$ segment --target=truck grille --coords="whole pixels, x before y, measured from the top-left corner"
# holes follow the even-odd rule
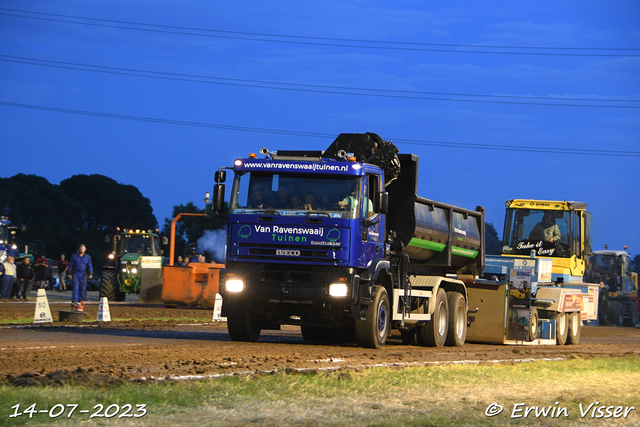
[[[342,265],[347,263],[348,259],[348,249],[337,246],[326,247],[312,246],[292,246],[240,243],[238,247],[237,261],[263,261],[288,263],[305,264],[311,263],[320,264]]]

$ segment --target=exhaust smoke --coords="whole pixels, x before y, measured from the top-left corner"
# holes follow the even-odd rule
[[[199,252],[206,252],[211,257],[213,262],[224,263],[224,253],[226,238],[226,230],[222,229],[216,230],[205,230],[204,235],[197,242],[197,247]]]

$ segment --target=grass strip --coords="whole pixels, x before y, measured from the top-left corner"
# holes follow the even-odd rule
[[[292,374],[285,371],[271,375],[241,376],[194,382],[129,383],[109,388],[63,387],[26,388],[0,387],[0,424],[9,426],[55,423],[59,425],[111,425],[117,420],[119,425],[168,426],[234,425],[313,426],[398,426],[486,425],[491,426],[532,425],[537,426],[610,425],[623,426],[640,424],[640,397],[637,392],[640,381],[640,357],[631,356],[620,358],[577,358],[563,361],[510,364],[450,365],[397,369],[376,368],[356,371]],[[55,405],[78,404],[78,410],[68,419],[69,409],[55,419],[47,413],[9,417],[16,412],[15,404],[23,411],[35,402],[37,410],[53,410]],[[146,415],[142,418],[120,417],[126,404],[132,404],[130,415],[138,414],[136,405],[145,404]],[[100,409],[111,408],[112,418],[90,418],[90,414]],[[613,417],[616,406],[628,414]],[[503,411],[491,417],[485,414],[500,407]],[[601,416],[597,409],[604,405]],[[90,413],[78,413],[83,408]]]

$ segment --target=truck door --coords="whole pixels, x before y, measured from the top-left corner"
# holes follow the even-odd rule
[[[374,200],[376,200],[376,193],[382,190],[382,181],[380,176],[376,174],[367,174],[366,178],[363,182],[363,194],[360,218],[362,226],[363,254],[363,264],[368,264],[370,260],[376,257],[382,257],[384,254],[384,244],[385,226],[384,215],[374,212]],[[362,223],[366,218],[377,223],[368,227]]]
[[[583,277],[585,271],[585,261],[582,250],[583,246],[581,217],[580,213],[576,211],[571,211],[571,220],[570,229],[571,237],[569,242],[570,246],[571,254],[570,275]]]

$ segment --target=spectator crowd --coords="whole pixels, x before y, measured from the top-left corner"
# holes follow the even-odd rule
[[[7,302],[14,299],[19,300],[28,301],[28,293],[33,289],[54,289],[54,284],[57,278],[58,284],[57,291],[67,291],[66,281],[66,277],[69,264],[63,253],[58,262],[52,267],[53,261],[46,258],[44,253],[40,254],[33,263],[30,256],[24,256],[18,259],[14,254],[9,253],[4,261],[0,263],[0,301]]]

